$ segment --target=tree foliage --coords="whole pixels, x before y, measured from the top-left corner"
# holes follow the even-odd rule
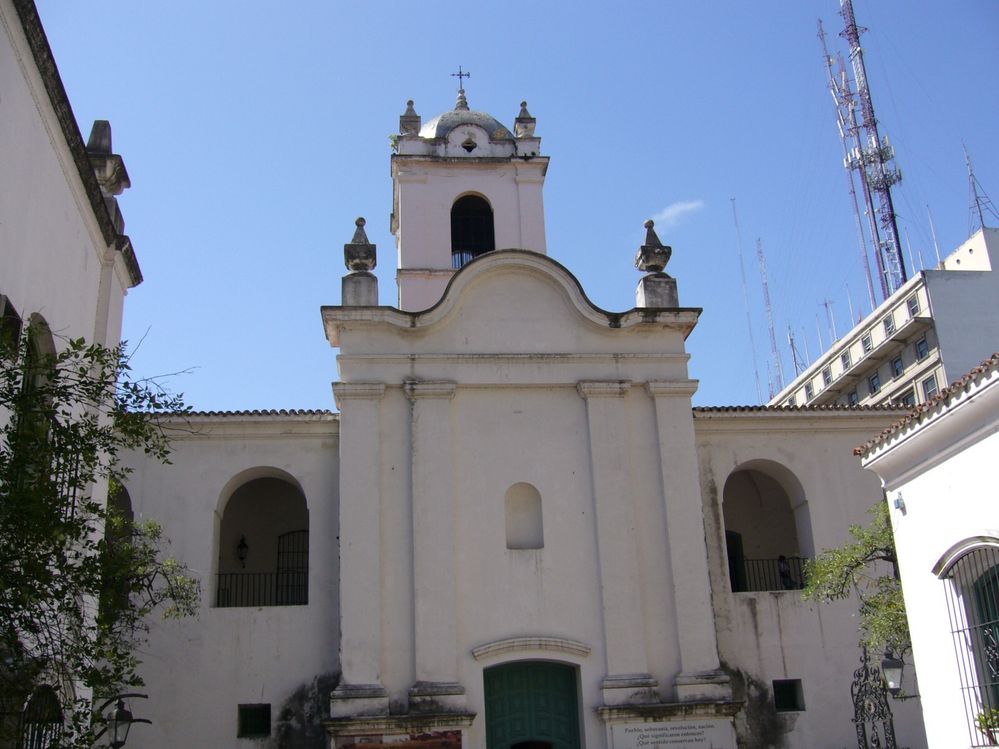
[[[898,572],[897,559],[887,502],[882,501],[869,510],[872,520],[868,526],[852,525],[849,530],[853,540],[841,547],[824,551],[805,565],[806,584],[803,594],[803,598],[822,602],[843,599],[855,592],[859,601],[859,615],[862,643],[875,652],[888,650],[900,657],[904,656],[911,647],[903,595]]]
[[[167,617],[193,614],[199,597],[198,584],[176,560],[162,558],[163,536],[158,524],[147,522],[134,524],[105,499],[121,491],[127,471],[121,460],[126,451],[136,450],[168,463],[169,441],[160,417],[185,412],[181,399],[165,392],[153,382],[133,380],[122,349],[88,344],[81,339],[65,341],[57,354],[42,354],[33,345],[30,327],[17,346],[0,340],[0,646],[0,709],[6,713],[0,731],[20,730],[15,719],[31,692],[44,683],[60,694],[64,723],[55,747],[92,747],[104,720],[95,710],[104,700],[140,684],[136,651],[144,640],[149,614],[160,608]]]

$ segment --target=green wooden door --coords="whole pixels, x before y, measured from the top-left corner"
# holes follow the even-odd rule
[[[569,666],[545,662],[518,662],[487,669],[484,676],[487,736],[487,749],[511,749],[520,744],[548,746],[552,749],[579,749],[579,720],[575,669]]]

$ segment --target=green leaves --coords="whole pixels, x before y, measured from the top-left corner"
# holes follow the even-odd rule
[[[171,618],[196,612],[200,588],[182,564],[162,555],[166,541],[156,523],[133,524],[117,500],[128,472],[121,459],[126,451],[137,450],[165,462],[169,454],[169,435],[164,422],[188,412],[180,397],[169,393],[153,381],[132,381],[124,349],[88,344],[82,339],[65,340],[56,354],[42,354],[35,348],[31,328],[14,349],[0,343],[0,703],[21,706],[37,685],[50,684],[60,692],[66,725],[58,746],[76,749],[92,746],[102,718],[93,714],[93,703],[139,685],[137,652],[144,641],[150,615],[158,610]],[[0,733],[0,746],[11,738]]]
[[[859,600],[859,614],[862,643],[875,652],[887,649],[901,657],[910,650],[911,646],[901,585],[898,574],[897,561],[887,502],[882,501],[869,510],[873,522],[866,526],[854,525],[849,528],[852,541],[839,548],[826,550],[805,565],[806,585],[802,595],[804,599],[822,602],[844,599],[855,593]]]

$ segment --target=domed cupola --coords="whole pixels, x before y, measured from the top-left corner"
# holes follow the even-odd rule
[[[454,109],[442,113],[423,125],[412,100],[400,118],[399,134],[393,137],[393,209],[390,228],[396,238],[398,257],[399,308],[413,312],[435,305],[454,272],[479,255],[498,249],[516,248],[546,253],[542,190],[549,158],[540,154],[540,139],[534,135],[536,121],[522,101],[512,131],[490,114],[470,109],[464,88],[460,87]]]

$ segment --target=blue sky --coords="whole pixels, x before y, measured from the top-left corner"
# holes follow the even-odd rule
[[[616,312],[632,307],[639,274],[631,264],[647,218],[656,216],[661,238],[675,249],[669,270],[678,279],[681,304],[705,308],[688,344],[691,374],[702,382],[695,404],[758,403],[730,199],[737,201],[758,366],[766,399],[769,349],[755,248],[763,240],[784,371],[792,370],[786,340],[788,325],[813,358],[829,336],[822,300],[830,299],[840,334],[848,328],[850,294],[856,314],[870,312],[835,120],[815,30],[822,17],[833,49],[844,50],[838,0],[501,4],[425,2],[170,2],[38,0],[39,10],[84,138],[96,117],[112,121],[115,150],[123,155],[134,186],[120,200],[146,281],[126,299],[125,332],[140,376],[186,371],[170,380],[197,409],[331,407],[336,355],[324,338],[318,307],[339,302],[343,243],[350,240],[356,215],[366,216],[369,239],[378,245],[381,302],[395,301],[389,140],[410,97],[425,121],[454,105],[457,65],[473,73],[466,85],[469,103],[510,125],[525,98],[551,162],[545,190],[548,253],[576,274],[594,303]],[[962,138],[988,193],[999,202],[999,42],[999,2],[855,1],[878,118],[893,142],[904,178],[894,193],[901,231],[907,231],[917,265],[936,263],[925,206],[932,210],[942,254],[959,245],[968,235],[968,186]]]

